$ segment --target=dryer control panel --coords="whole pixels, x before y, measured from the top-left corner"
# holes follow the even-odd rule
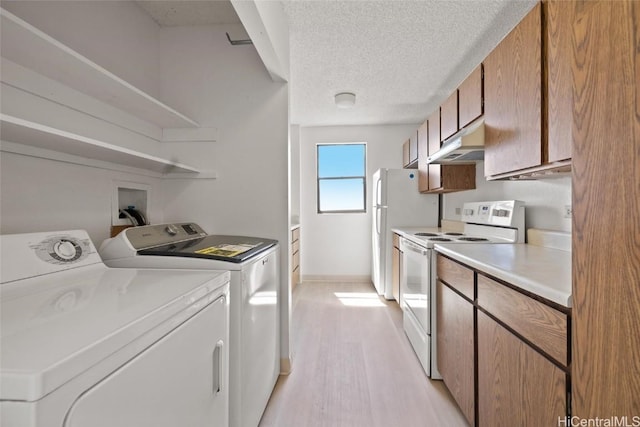
[[[195,223],[171,223],[169,224],[163,224],[128,228],[123,231],[129,243],[137,250],[183,241],[206,236],[207,234],[200,226]]]

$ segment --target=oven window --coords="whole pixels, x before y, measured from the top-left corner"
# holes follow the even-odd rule
[[[317,213],[366,213],[366,143],[342,143],[340,144],[317,144]]]

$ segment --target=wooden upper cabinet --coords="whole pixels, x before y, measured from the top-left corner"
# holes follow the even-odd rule
[[[573,54],[571,42],[572,34],[572,22],[574,2],[555,0],[543,3],[544,20],[546,28],[544,36],[544,44],[546,48],[546,58],[543,77],[547,91],[547,114],[548,162],[562,161],[572,157],[572,144],[573,94],[571,59]]]
[[[428,128],[428,155],[432,154],[439,150],[441,145],[440,120],[440,107],[428,118],[429,125]],[[440,165],[428,165],[428,186],[429,190],[436,189],[441,187]]]
[[[456,89],[441,106],[441,141],[445,140],[454,134],[459,130],[458,119],[458,92]]]
[[[406,168],[414,168],[414,169],[418,167],[418,138],[417,131],[414,131],[411,136],[403,145],[403,167]]]
[[[490,179],[497,179],[521,176],[542,176],[550,171],[567,172],[571,170],[572,149],[573,79],[571,68],[572,62],[572,30],[575,2],[551,0],[538,4],[489,55],[484,62],[485,160],[485,175]]]
[[[423,123],[420,129],[427,128],[421,132],[427,135],[427,141],[422,140],[420,147],[427,145],[427,150],[426,154],[420,154],[424,161],[419,162],[419,191],[423,193],[443,193],[467,190],[475,188],[475,164],[455,165],[426,164],[427,156],[439,150],[441,145],[440,122],[440,109],[438,109],[428,118],[427,122]],[[418,137],[420,142],[421,131],[418,130]]]
[[[428,191],[428,167],[427,163],[428,153],[428,120],[425,120],[418,129],[418,165],[419,187],[419,191],[422,192]]]
[[[537,4],[488,56],[484,61],[485,119],[485,174],[489,177],[541,165],[542,161],[542,98],[541,58],[542,18],[541,4]]]
[[[483,73],[482,64],[480,64],[465,80],[458,88],[458,106],[459,126],[461,129],[468,125],[483,114]]]

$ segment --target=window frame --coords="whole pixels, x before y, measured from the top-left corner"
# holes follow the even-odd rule
[[[318,214],[361,214],[367,212],[367,142],[342,142],[340,143],[316,143],[316,209]],[[348,176],[330,177],[322,178],[319,176],[320,166],[320,160],[319,151],[321,146],[345,146],[347,145],[363,146],[363,175]],[[363,205],[362,209],[336,210],[321,210],[320,205],[320,185],[321,181],[342,180],[347,180],[362,179]]]

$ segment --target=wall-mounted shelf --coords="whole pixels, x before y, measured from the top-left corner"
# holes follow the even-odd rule
[[[199,170],[193,167],[104,142],[26,120],[0,113],[0,131],[3,140],[22,144],[43,149],[121,165],[153,171],[173,177],[177,174],[186,177],[192,177],[192,174],[198,174]]]
[[[198,123],[139,89],[23,20],[0,7],[1,22],[0,20],[2,48],[2,56],[16,63],[77,90],[132,114],[139,118],[155,124],[162,128],[174,128],[199,127]]]

